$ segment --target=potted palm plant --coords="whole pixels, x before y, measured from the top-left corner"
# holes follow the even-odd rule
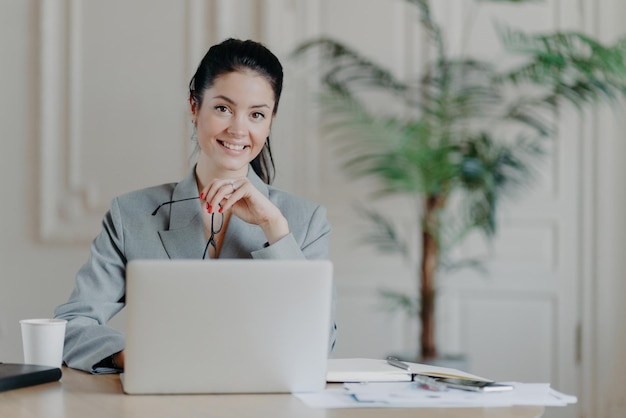
[[[470,233],[479,231],[488,239],[495,234],[498,205],[506,198],[513,197],[535,178],[537,164],[546,152],[548,141],[556,135],[555,112],[566,105],[581,110],[606,100],[611,101],[626,93],[625,39],[607,47],[584,33],[572,31],[532,34],[502,26],[498,28],[499,38],[507,52],[516,57],[515,65],[503,69],[494,63],[465,56],[455,56],[450,53],[443,28],[433,19],[429,0],[406,0],[419,10],[419,21],[429,42],[430,61],[424,62],[421,73],[413,79],[400,80],[390,71],[344,43],[325,37],[307,41],[297,48],[296,57],[314,49],[322,62],[321,77],[325,89],[321,96],[323,123],[340,142],[346,170],[357,177],[369,176],[377,179],[381,194],[407,195],[417,197],[421,205],[415,209],[421,222],[419,262],[415,272],[419,290],[417,296],[386,290],[383,295],[411,315],[419,316],[420,335],[418,360],[427,361],[436,357],[435,325],[436,278],[442,269],[455,265],[450,259],[450,251]],[[380,247],[406,253],[407,247],[401,233],[381,213],[367,209],[364,214],[377,225],[378,235],[376,241]],[[403,102],[403,109],[389,112],[371,106],[364,98],[370,91]],[[498,0],[502,2],[524,3],[524,0]]]

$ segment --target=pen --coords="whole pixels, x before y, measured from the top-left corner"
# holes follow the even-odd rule
[[[386,358],[386,360],[388,364],[406,370],[410,371],[410,366],[407,364],[394,357],[390,356]]]
[[[386,358],[387,364],[409,371],[411,374],[413,382],[419,383],[419,387],[430,390],[437,391],[442,391],[447,390],[447,385],[441,382],[438,382],[436,379],[426,375],[422,375],[415,373],[411,372],[410,366],[406,363],[394,357],[390,356]]]

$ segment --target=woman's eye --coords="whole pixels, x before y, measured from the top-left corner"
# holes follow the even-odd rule
[[[223,113],[229,112],[229,110],[226,106],[220,105],[219,105],[215,107],[215,108],[218,112]]]
[[[255,112],[252,114],[252,118],[255,120],[261,120],[265,117],[263,113],[259,112]]]

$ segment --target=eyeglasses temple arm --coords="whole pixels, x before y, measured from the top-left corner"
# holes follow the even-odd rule
[[[188,198],[177,200],[168,201],[161,204],[153,211],[151,215],[154,216],[155,216],[158,211],[162,206],[171,204],[179,202],[197,199],[199,199],[199,197],[191,197],[193,198]]]

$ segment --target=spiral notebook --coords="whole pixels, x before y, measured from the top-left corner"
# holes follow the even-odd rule
[[[477,375],[472,374],[456,369],[442,367],[419,363],[405,362],[410,368],[410,370],[404,370],[390,365],[386,360],[365,358],[337,358],[328,360],[327,379],[328,382],[391,382],[412,381],[412,374],[417,374],[437,378],[445,377],[484,381],[492,381]]]

